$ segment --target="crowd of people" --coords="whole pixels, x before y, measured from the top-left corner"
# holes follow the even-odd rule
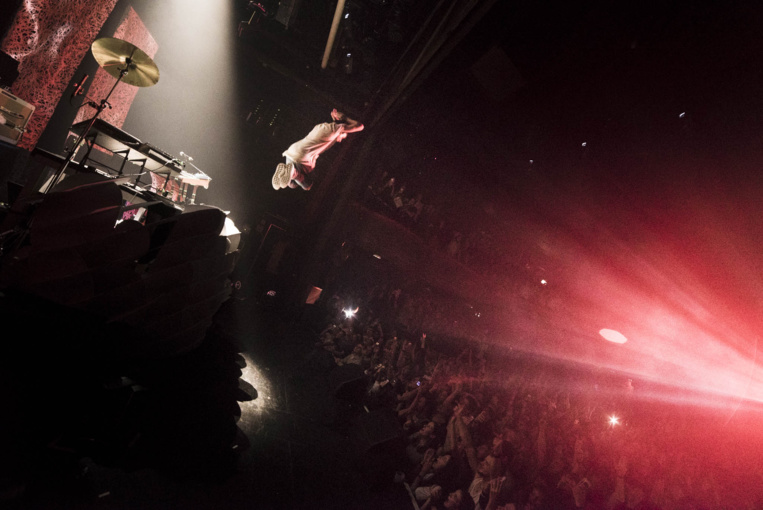
[[[422,238],[425,242],[485,276],[496,274],[500,271],[515,270],[515,260],[502,255],[502,251],[497,249],[495,234],[485,227],[473,228],[451,224],[445,218],[453,216],[444,214],[433,204],[425,202],[422,192],[408,190],[405,184],[398,182],[395,177],[384,172],[380,178],[370,185],[366,203],[371,207],[398,221]]]
[[[407,443],[397,478],[404,481],[418,509],[525,510],[546,508],[633,509],[763,508],[763,469],[753,447],[699,409],[671,406],[649,398],[640,398],[631,380],[612,373],[605,377],[582,370],[563,370],[545,360],[508,353],[499,360],[480,343],[463,339],[462,350],[444,349],[442,339],[402,326],[396,319],[397,307],[375,308],[355,295],[350,303],[335,293],[328,303],[330,311],[328,326],[320,334],[316,348],[330,352],[337,364],[356,364],[363,368],[369,380],[364,404],[370,409],[395,409]],[[390,302],[402,300],[399,289],[387,296]]]

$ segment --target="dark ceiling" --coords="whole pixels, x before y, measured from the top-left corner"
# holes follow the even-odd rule
[[[297,2],[286,28],[275,11],[246,27],[242,36],[254,56],[358,115],[376,134],[373,159],[409,183],[411,189],[427,190],[428,200],[454,209],[458,218],[471,225],[484,220],[485,208],[497,212],[497,217],[552,225],[581,213],[581,205],[596,210],[588,214],[621,230],[633,217],[659,217],[680,189],[715,187],[720,176],[732,190],[740,187],[755,169],[761,125],[763,67],[757,63],[763,44],[758,32],[763,23],[763,8],[755,2],[610,2],[594,0],[580,2],[460,0],[452,1],[348,0],[335,51],[325,71],[319,65],[336,5],[332,2]],[[241,1],[242,20],[252,13]],[[352,69],[347,68],[346,53],[354,55]]]
[[[754,3],[687,2],[548,2],[475,0],[469,1],[347,0],[332,56],[326,69],[319,68],[336,4],[332,2],[295,2],[290,17],[282,12],[289,2],[262,2],[268,14],[259,13],[241,32],[254,56],[362,118],[371,128],[394,120],[398,138],[410,140],[408,152],[458,153],[455,157],[471,162],[475,153],[492,162],[470,166],[469,173],[509,188],[520,185],[530,160],[549,175],[569,175],[568,162],[580,159],[582,142],[587,142],[587,152],[623,156],[623,144],[629,145],[628,156],[687,149],[685,133],[690,129],[694,144],[705,149],[721,136],[745,135],[754,116],[760,72],[756,60],[763,45],[757,33],[763,19],[762,9]],[[249,21],[253,7],[240,0],[241,18]]]
[[[498,216],[556,225],[559,219],[580,213],[581,205],[597,210],[589,214],[622,229],[636,216],[658,218],[678,189],[715,187],[719,178],[732,190],[741,187],[755,169],[761,125],[763,67],[757,61],[763,47],[758,31],[763,24],[763,8],[755,2],[630,2],[488,1],[347,0],[334,54],[326,70],[319,69],[335,6],[334,2],[297,2],[286,27],[276,6],[244,28],[242,35],[254,57],[358,116],[377,134],[373,158],[418,189],[428,189],[429,200],[452,205],[468,224],[481,220],[485,209],[498,210]],[[239,2],[242,20],[250,17],[246,2]]]

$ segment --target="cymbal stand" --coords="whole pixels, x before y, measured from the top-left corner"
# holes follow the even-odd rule
[[[73,159],[80,145],[90,132],[95,122],[102,112],[107,108],[112,108],[108,100],[118,85],[128,73],[133,60],[128,57],[125,60],[125,68],[120,71],[119,77],[105,98],[100,101],[97,105],[91,101],[89,105],[96,108],[96,114],[90,119],[89,123],[79,136],[71,149],[68,153],[67,157],[57,171],[54,177],[49,182],[42,193],[47,194],[59,181],[61,177]]]

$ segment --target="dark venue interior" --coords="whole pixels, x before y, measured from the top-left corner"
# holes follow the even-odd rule
[[[757,2],[645,2],[485,0],[215,0],[6,0],[0,8],[0,507],[11,509],[256,509],[663,510],[763,508],[763,374],[758,350],[763,327],[763,93],[763,7]]]

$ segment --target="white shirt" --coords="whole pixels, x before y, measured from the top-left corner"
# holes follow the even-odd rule
[[[469,488],[469,493],[474,501],[475,505],[475,510],[480,510],[479,500],[482,493],[488,481],[484,478],[481,474],[477,473],[474,478]]]
[[[292,144],[282,155],[300,164],[307,173],[311,172],[315,166],[319,155],[331,147],[336,143],[342,141],[347,135],[344,130],[346,125],[341,123],[331,122],[333,123],[324,123],[316,125],[305,138]]]

